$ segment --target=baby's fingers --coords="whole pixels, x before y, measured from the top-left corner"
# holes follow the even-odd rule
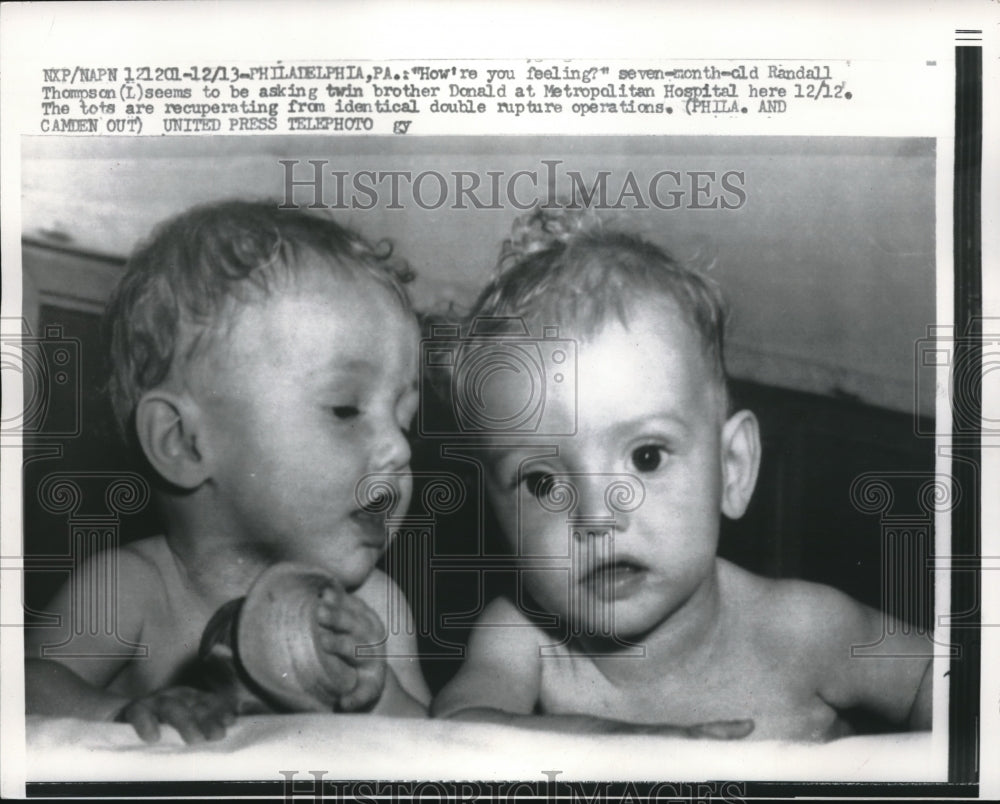
[[[185,743],[197,743],[206,740],[217,740],[225,736],[227,726],[235,722],[234,704],[231,700],[221,696],[185,688],[168,691],[157,698],[157,713],[161,722],[169,724],[177,729]]]
[[[384,662],[371,662],[358,668],[357,683],[353,690],[340,698],[339,704],[340,710],[348,712],[362,710],[374,704],[380,698],[384,688],[386,668]]]
[[[329,644],[329,640],[337,635],[330,633],[322,633],[319,638],[320,647],[323,651],[320,656],[323,671],[317,682],[322,689],[330,696],[338,696],[345,692],[353,689],[357,683],[357,671],[355,667],[345,661],[339,654],[324,647],[324,643]]]
[[[195,718],[204,737],[210,741],[221,739],[225,736],[227,727],[235,723],[236,717],[231,704],[227,701],[215,698],[202,702],[201,708],[195,710]]]
[[[322,631],[318,637],[318,643],[321,650],[325,653],[334,655],[352,666],[356,666],[361,659],[357,654],[357,644],[351,635],[335,631]]]
[[[210,726],[207,733],[203,726],[200,713],[186,703],[175,700],[163,700],[160,706],[160,721],[172,726],[178,731],[185,743],[199,743],[210,737],[208,733],[214,733],[214,729]]]
[[[701,724],[687,728],[688,736],[696,738],[705,738],[725,740],[746,738],[754,729],[756,725],[752,719],[744,719],[740,720],[718,721]]]
[[[367,633],[373,629],[374,621],[365,610],[360,608],[350,596],[345,595],[338,605],[329,604],[323,599],[317,609],[317,622],[325,628],[348,633]]]
[[[133,703],[123,708],[116,717],[116,721],[131,724],[140,738],[147,743],[154,743],[159,741],[160,737],[159,719],[154,712],[146,703]]]
[[[339,605],[334,606],[322,601],[317,609],[317,623],[323,628],[353,635],[355,643],[364,644],[378,644],[384,637],[384,627],[380,618],[365,604],[353,596],[345,594],[341,597]]]

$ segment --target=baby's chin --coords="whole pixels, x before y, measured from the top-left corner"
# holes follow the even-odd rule
[[[359,547],[346,558],[342,556],[325,556],[316,562],[350,592],[363,585],[375,569],[377,563],[381,557],[383,551],[373,547]]]
[[[582,616],[580,611],[567,611],[564,604],[548,609],[553,613],[559,614],[570,626],[572,633],[584,636],[586,641],[607,642],[609,648],[621,647],[620,641],[632,643],[648,636],[669,619],[675,609],[662,601],[645,599],[618,601],[614,603],[596,600],[581,602],[580,608],[591,611],[593,616]],[[606,612],[601,611],[602,606],[609,606]]]

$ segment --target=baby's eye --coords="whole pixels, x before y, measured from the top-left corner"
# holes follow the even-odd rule
[[[632,463],[638,471],[646,473],[654,471],[660,467],[663,459],[664,449],[659,446],[650,444],[648,445],[643,445],[633,450],[630,457]]]
[[[550,473],[539,471],[534,471],[523,475],[522,482],[530,494],[536,498],[540,498],[548,495],[553,485],[555,477]]]
[[[337,406],[333,406],[332,410],[336,418],[341,419],[350,419],[359,415],[360,411],[358,407],[351,405],[341,405]]]

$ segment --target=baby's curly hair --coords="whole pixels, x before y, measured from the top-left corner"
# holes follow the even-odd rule
[[[729,404],[724,354],[724,334],[727,308],[719,286],[708,277],[679,262],[659,246],[635,234],[605,226],[595,212],[567,207],[539,208],[514,222],[511,237],[504,242],[494,275],[474,304],[469,318],[517,316],[543,325],[575,325],[584,337],[596,334],[613,313],[627,327],[630,312],[637,302],[666,297],[672,300],[700,336],[706,357],[720,383],[725,407]]]
[[[195,207],[159,225],[147,240],[135,249],[106,309],[103,326],[108,372],[107,389],[120,433],[130,444],[134,440],[134,413],[142,394],[164,382],[178,361],[189,361],[210,336],[227,330],[239,306],[268,295],[277,281],[295,279],[305,257],[313,256],[333,274],[348,279],[369,279],[388,289],[409,313],[413,309],[404,285],[414,277],[405,264],[393,260],[389,243],[371,244],[355,232],[323,216],[296,209],[280,209],[276,202],[231,200]]]

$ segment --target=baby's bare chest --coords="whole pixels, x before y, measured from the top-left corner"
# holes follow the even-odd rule
[[[541,705],[547,713],[580,713],[633,722],[686,725],[721,720],[752,718],[755,722],[754,739],[826,739],[843,734],[844,725],[836,710],[822,700],[815,677],[778,654],[736,650],[717,660],[683,666],[658,666],[649,656],[605,659],[601,668],[590,658],[567,655],[543,659]]]

